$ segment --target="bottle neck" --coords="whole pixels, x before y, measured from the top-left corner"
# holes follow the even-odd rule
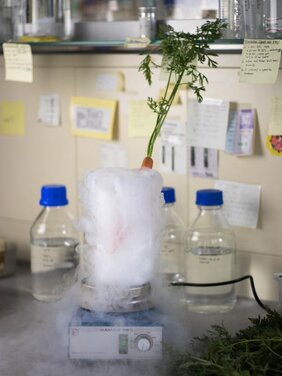
[[[222,205],[210,206],[198,205],[198,209],[201,211],[205,210],[206,211],[211,211],[218,210],[222,209]]]
[[[55,211],[63,209],[67,207],[67,205],[60,205],[56,206],[42,206],[42,209],[48,211]]]
[[[174,207],[174,203],[176,202],[171,202],[173,203],[165,203],[164,206],[166,208]]]

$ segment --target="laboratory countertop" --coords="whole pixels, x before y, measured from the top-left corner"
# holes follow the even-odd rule
[[[68,325],[77,306],[71,294],[67,298],[55,303],[48,303],[36,301],[31,294],[31,278],[28,264],[18,264],[15,276],[0,279],[0,376],[56,376],[73,375],[86,376],[91,375],[100,376],[113,375],[118,376],[161,375],[160,369],[162,361],[158,362],[140,361],[86,361],[70,360],[68,356]],[[232,311],[224,314],[211,315],[191,314],[186,311],[179,314],[174,304],[165,305],[170,307],[165,314],[169,316],[167,323],[169,330],[170,345],[180,348],[187,346],[192,338],[204,334],[213,324],[223,324],[232,332],[247,326],[251,317],[263,316],[265,312],[254,300],[240,298]]]

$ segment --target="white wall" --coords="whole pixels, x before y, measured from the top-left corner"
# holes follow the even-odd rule
[[[142,138],[127,138],[128,116],[128,101],[131,95],[136,94],[146,99],[148,95],[157,95],[163,83],[156,83],[150,90],[138,69],[142,56],[135,55],[101,54],[95,55],[34,55],[34,80],[33,84],[6,82],[4,76],[4,61],[0,59],[0,100],[18,100],[25,104],[25,136],[0,136],[0,237],[16,241],[19,248],[18,257],[24,259],[29,259],[29,230],[32,222],[40,210],[38,203],[41,185],[48,183],[62,183],[67,185],[71,211],[77,216],[79,212],[78,193],[78,183],[86,170],[99,168],[99,147],[103,141],[94,139],[72,136],[70,131],[69,105],[71,96],[107,97],[119,100],[115,142],[121,143],[127,147],[130,168],[139,167],[144,155],[148,139]],[[282,208],[281,193],[282,177],[280,173],[281,167],[281,158],[268,154],[265,145],[271,98],[275,95],[281,96],[282,80],[282,69],[275,85],[256,85],[240,84],[238,78],[241,55],[222,55],[218,57],[219,69],[202,68],[210,81],[205,94],[206,98],[220,98],[241,103],[251,103],[257,110],[258,120],[255,154],[251,157],[235,157],[220,151],[219,170],[219,179],[261,185],[262,195],[258,229],[235,228],[237,239],[239,276],[250,272],[254,277],[259,296],[265,299],[277,299],[277,287],[273,279],[273,272],[282,272]],[[194,196],[196,190],[200,188],[213,187],[213,180],[172,174],[163,174],[165,185],[172,185],[176,188],[178,212],[188,225],[195,214]],[[37,120],[40,94],[57,93],[61,100],[62,126],[53,128],[41,126]],[[93,76],[99,72],[113,72],[124,72],[125,78],[125,91],[120,93],[99,93],[95,91]],[[172,110],[184,118],[186,114],[186,107],[185,102]],[[247,282],[240,286],[240,294],[250,294]],[[154,156],[156,169],[158,169],[158,144]]]

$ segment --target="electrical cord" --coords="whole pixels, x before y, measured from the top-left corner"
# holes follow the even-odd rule
[[[172,282],[171,285],[174,286],[179,286],[200,287],[209,287],[222,286],[236,283],[249,279],[253,295],[255,299],[259,306],[268,312],[271,309],[264,304],[262,302],[259,298],[256,291],[254,281],[252,275],[247,275],[231,280],[227,281],[210,283],[198,283],[178,282]]]

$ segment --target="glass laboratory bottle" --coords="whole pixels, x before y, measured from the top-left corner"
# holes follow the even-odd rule
[[[223,213],[223,195],[222,191],[214,189],[197,190],[196,197],[196,204],[198,208],[198,214],[188,231],[186,249],[186,282],[191,283],[200,284],[222,282],[229,281],[235,278],[235,237]],[[208,287],[186,287],[186,298],[189,311],[204,313],[212,313],[225,312],[231,310],[235,304],[236,300],[234,283],[228,285]]]
[[[175,204],[176,200],[175,195],[175,189],[171,187],[163,187],[162,192],[164,199],[163,211],[164,221],[164,227],[161,240],[160,263],[160,272],[163,286],[169,286],[171,282],[179,282],[184,280],[183,276],[184,274],[183,260],[184,250],[184,238],[185,226],[175,209]]]
[[[47,1],[34,0],[32,2],[28,2],[27,5],[24,29],[24,35],[22,38],[23,41],[50,41],[50,42],[63,39],[70,39],[72,32],[71,7],[71,0],[52,1],[54,0]]]
[[[267,38],[277,38],[281,39],[282,37],[282,0],[263,0],[263,25],[264,33]]]
[[[35,298],[39,300],[46,301],[59,300],[71,285],[74,278],[76,266],[75,248],[79,241],[79,235],[73,225],[73,219],[67,208],[68,203],[66,187],[62,185],[44,185],[41,190],[41,198],[39,203],[43,208],[34,222],[31,228],[30,236],[31,242],[31,262],[32,284],[32,293]]]

